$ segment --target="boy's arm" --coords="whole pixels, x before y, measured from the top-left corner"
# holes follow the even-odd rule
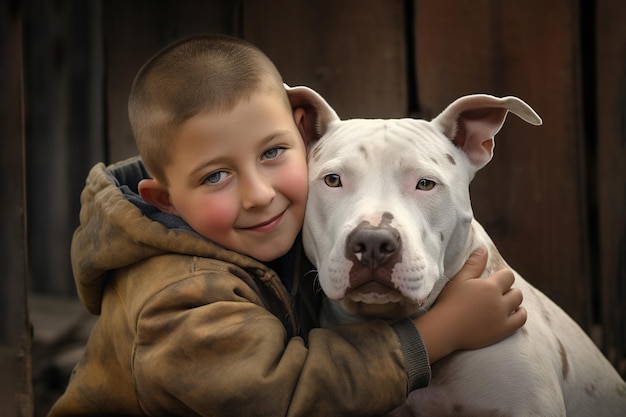
[[[202,415],[358,415],[381,414],[401,404],[409,390],[427,385],[430,374],[427,351],[432,362],[455,350],[483,346],[505,337],[510,331],[486,331],[475,337],[474,333],[491,325],[494,306],[501,304],[502,292],[474,288],[473,283],[498,279],[470,279],[479,275],[483,268],[470,265],[454,278],[431,311],[410,325],[408,333],[419,340],[418,328],[425,344],[412,344],[403,339],[403,331],[396,325],[394,329],[381,320],[329,329],[315,329],[310,332],[307,345],[298,337],[288,338],[282,322],[267,310],[256,292],[239,278],[228,273],[201,274],[197,271],[150,300],[141,310],[133,364],[137,392],[144,411],[156,413],[189,413],[193,410]],[[407,348],[412,351],[412,361],[407,355]]]
[[[520,306],[523,298],[520,290],[511,287],[515,280],[512,270],[503,269],[483,279],[479,278],[487,263],[487,252],[482,248],[475,251],[470,257],[463,268],[446,286],[430,311],[414,320],[428,351],[430,362],[432,363],[457,350],[476,349],[493,344],[509,336],[523,326],[527,318],[527,313],[524,307]]]
[[[255,415],[379,415],[403,403],[407,392],[404,356],[394,330],[385,322],[377,321],[328,329],[313,329],[309,334],[307,345],[300,337],[289,338],[281,320],[269,312],[255,289],[238,277],[228,273],[216,271],[212,273],[195,273],[151,298],[142,309],[137,331],[138,336],[133,364],[137,392],[144,412],[156,414],[188,414],[236,416]]]
[[[477,249],[470,257],[462,269],[445,287],[434,306],[428,312],[413,320],[404,320],[394,325],[402,346],[407,372],[409,391],[427,386],[430,378],[429,365],[457,350],[476,349],[496,343],[510,335],[524,325],[527,317],[526,310],[521,306],[522,294],[520,290],[511,287],[514,281],[514,276],[511,270],[503,269],[483,279],[479,279],[486,265],[488,255],[484,249]]]

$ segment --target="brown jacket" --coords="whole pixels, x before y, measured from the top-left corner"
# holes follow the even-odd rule
[[[50,416],[95,415],[280,416],[378,415],[401,403],[416,380],[427,384],[429,373],[425,351],[419,339],[380,321],[329,329],[310,329],[315,322],[313,274],[297,268],[291,295],[272,270],[256,260],[225,249],[202,238],[186,227],[166,227],[156,211],[143,210],[131,202],[138,180],[147,174],[139,160],[134,159],[106,168],[100,163],[92,169],[81,197],[80,225],[74,236],[71,253],[75,279],[80,299],[89,311],[100,316],[88,341],[85,354],[77,365],[66,391],[50,411]],[[411,360],[399,339],[408,340],[418,352]],[[407,360],[421,365],[407,376]]]

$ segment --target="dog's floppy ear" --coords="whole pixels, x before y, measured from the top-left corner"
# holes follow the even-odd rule
[[[322,96],[312,89],[304,86],[289,87],[287,84],[284,84],[292,108],[295,112],[301,109],[305,112],[298,121],[298,126],[307,146],[308,147],[318,141],[325,133],[330,122],[340,119],[334,110],[326,101]]]
[[[476,170],[486,165],[492,158],[495,145],[494,137],[503,125],[509,111],[515,114],[528,123],[535,125],[542,125],[542,120],[529,105],[517,97],[511,96],[501,98],[482,94],[463,96],[454,101],[440,114],[432,122],[442,133],[452,140],[455,145],[463,150]]]

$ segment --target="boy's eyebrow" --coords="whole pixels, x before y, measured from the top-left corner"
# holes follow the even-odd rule
[[[291,133],[287,128],[282,130],[274,131],[261,140],[260,143],[261,147],[265,146],[268,143],[272,141],[277,137]],[[217,163],[222,159],[227,159],[222,157],[218,157],[218,158],[200,162],[199,164],[190,171],[190,176],[192,176],[203,169],[207,166]]]

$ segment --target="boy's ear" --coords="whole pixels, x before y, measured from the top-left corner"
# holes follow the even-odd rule
[[[160,210],[168,213],[177,214],[175,209],[171,202],[169,193],[166,188],[153,179],[142,179],[138,185],[138,190],[143,200],[155,206]]]

